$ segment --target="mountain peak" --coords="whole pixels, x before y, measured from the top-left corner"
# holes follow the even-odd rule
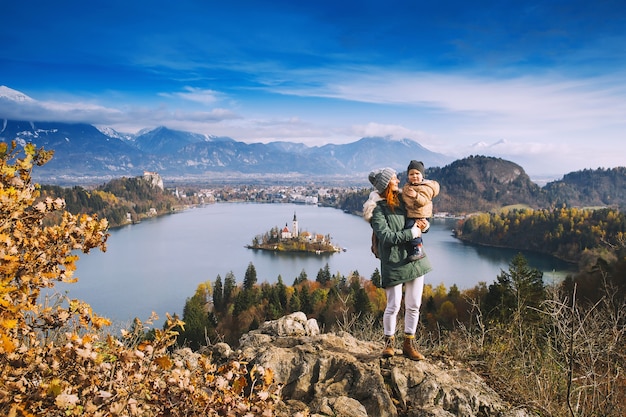
[[[19,91],[15,90],[1,84],[0,89],[0,98],[6,99],[17,102],[34,102],[34,100],[25,94]]]

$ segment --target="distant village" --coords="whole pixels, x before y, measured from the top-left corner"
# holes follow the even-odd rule
[[[291,252],[323,254],[341,252],[343,249],[333,244],[329,235],[317,234],[312,234],[307,231],[300,231],[296,213],[294,212],[291,230],[288,226],[287,222],[282,229],[275,227],[269,231],[262,235],[255,236],[251,245],[247,245],[248,248],[253,249],[274,251],[281,252]]]
[[[318,205],[323,203],[334,202],[337,197],[348,190],[355,190],[358,188],[352,187],[345,188],[343,187],[303,186],[268,185],[264,186],[242,185],[238,186],[223,186],[212,188],[200,188],[193,191],[193,195],[184,192],[177,187],[174,191],[175,195],[180,198],[195,198],[200,203],[206,204],[225,201],[236,201],[270,203],[288,203],[312,205]]]

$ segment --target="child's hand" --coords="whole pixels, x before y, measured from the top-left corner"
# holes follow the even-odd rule
[[[415,223],[419,228],[422,232],[426,232],[429,228],[430,227],[430,223],[428,220],[424,219],[417,219]]]
[[[406,192],[407,196],[413,198],[417,196],[417,192],[413,189],[412,188],[408,188],[405,192]]]

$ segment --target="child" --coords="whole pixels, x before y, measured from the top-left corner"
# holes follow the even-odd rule
[[[407,181],[402,190],[402,198],[406,206],[407,214],[407,218],[405,228],[411,228],[414,224],[416,219],[429,219],[432,215],[432,199],[438,195],[440,188],[438,181],[424,179],[424,164],[420,161],[412,160],[408,166],[407,171]],[[409,261],[416,261],[424,256],[422,241],[421,236],[411,241],[412,249],[408,258]]]

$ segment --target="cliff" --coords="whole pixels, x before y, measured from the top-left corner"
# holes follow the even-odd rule
[[[389,359],[381,358],[382,342],[363,342],[344,332],[321,334],[316,321],[299,312],[263,324],[260,328],[242,336],[236,358],[273,371],[275,382],[282,386],[281,402],[276,415],[280,417],[304,416],[385,417],[446,417],[450,416],[481,417],[493,416],[504,417],[528,417],[535,416],[525,409],[516,408],[507,403],[476,374],[444,358],[428,357],[426,361],[413,362],[399,354]],[[219,343],[211,348],[214,359],[223,362],[236,355],[225,343]]]

